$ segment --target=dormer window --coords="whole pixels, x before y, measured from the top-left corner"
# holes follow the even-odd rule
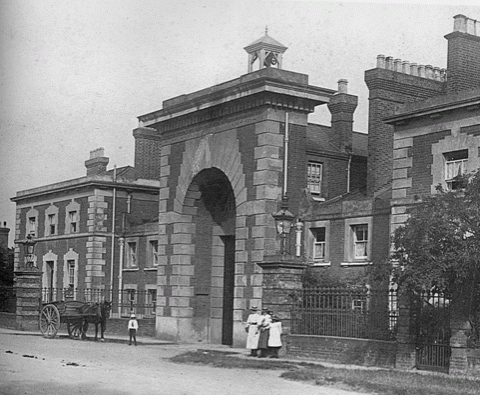
[[[455,190],[463,188],[463,181],[459,178],[467,173],[468,165],[468,148],[463,150],[449,152],[444,154],[445,162],[445,181],[449,190]]]

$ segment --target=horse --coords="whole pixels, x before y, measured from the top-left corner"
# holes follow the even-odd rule
[[[86,335],[88,328],[89,323],[95,324],[95,341],[98,341],[98,328],[100,324],[101,336],[100,340],[104,342],[104,334],[106,327],[106,322],[109,317],[112,306],[112,302],[103,301],[105,302],[91,304],[86,306],[83,312],[82,335],[82,339],[87,339]]]

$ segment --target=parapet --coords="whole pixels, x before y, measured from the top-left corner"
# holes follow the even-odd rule
[[[447,70],[444,68],[434,67],[431,65],[419,65],[416,63],[410,63],[409,61],[403,60],[389,56],[381,55],[377,55],[377,68],[380,68],[410,75],[423,78],[444,82],[447,80]]]

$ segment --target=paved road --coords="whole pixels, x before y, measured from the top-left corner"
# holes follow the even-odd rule
[[[320,387],[302,383],[288,381],[279,377],[281,372],[277,371],[222,369],[203,366],[180,365],[169,362],[168,358],[187,350],[198,347],[167,344],[146,344],[135,347],[122,343],[82,341],[77,341],[64,338],[46,339],[40,336],[0,329],[0,395],[36,394],[63,395],[84,394],[121,395],[125,394],[186,395],[220,395],[258,393],[265,395],[301,394],[306,395],[356,395],[357,393],[326,387]]]

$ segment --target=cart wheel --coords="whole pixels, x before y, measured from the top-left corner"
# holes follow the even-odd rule
[[[69,336],[71,339],[79,339],[82,333],[82,327],[83,321],[76,321],[78,322],[67,323],[67,327]]]
[[[51,338],[55,337],[59,328],[60,324],[60,314],[56,306],[52,304],[48,304],[42,308],[39,319],[40,329],[44,337]]]

